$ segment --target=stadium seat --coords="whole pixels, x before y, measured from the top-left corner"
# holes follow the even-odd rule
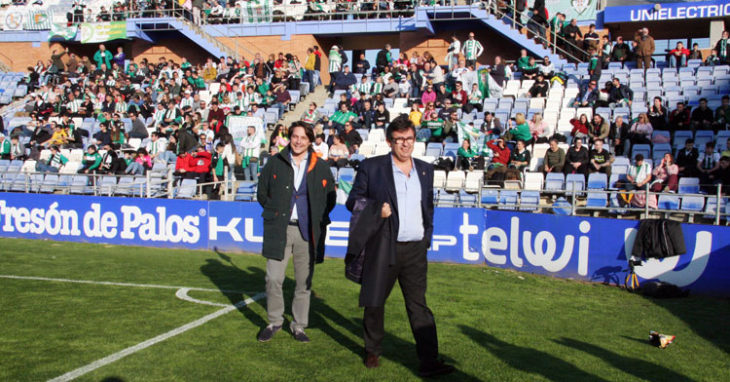
[[[585,176],[582,174],[568,174],[565,179],[565,191],[571,192],[574,191],[583,191],[585,188]]]
[[[338,181],[342,180],[351,183],[354,181],[355,174],[355,170],[352,168],[348,167],[344,167],[339,169],[338,177]]]
[[[439,192],[437,204],[440,206],[456,206],[459,201],[459,196],[458,192],[450,192],[443,191]]]
[[[562,191],[564,188],[565,176],[561,173],[547,173],[545,181],[545,191]]]
[[[660,163],[666,153],[672,153],[672,149],[669,143],[656,143],[653,147],[652,154],[652,158],[655,163]]]
[[[464,185],[464,191],[471,193],[478,193],[481,188],[481,184],[483,176],[483,173],[480,171],[471,171],[467,172]]]
[[[478,194],[472,193],[470,193],[464,190],[460,190],[459,193],[459,201],[461,206],[464,207],[473,207],[477,205],[477,200]]]
[[[516,210],[519,197],[518,191],[506,190],[502,190],[499,195],[499,199],[498,208],[506,210]]]
[[[526,190],[539,191],[543,189],[543,185],[544,179],[542,172],[526,172],[524,175],[524,189]]]
[[[446,172],[442,170],[435,170],[434,173],[434,183],[433,187],[436,189],[444,188],[446,184]]]
[[[725,212],[727,203],[727,198],[721,197],[719,200],[720,207],[718,210],[718,199],[715,197],[710,197],[706,199],[705,208],[705,213],[704,217],[710,219],[715,219],[717,211],[719,210],[721,215],[721,219],[724,218],[721,214]]]
[[[38,192],[45,193],[53,193],[58,185],[59,183],[59,176],[56,174],[49,174],[45,176]]]
[[[608,192],[599,192],[593,191],[595,192],[589,192],[586,201],[586,207],[591,208],[603,208],[607,206],[608,202]]]
[[[193,179],[183,179],[176,191],[175,198],[190,199],[194,197],[196,193],[197,189],[197,182]]]
[[[679,179],[678,186],[678,194],[700,194],[700,182],[699,178],[689,177],[683,177]]]
[[[253,201],[255,198],[257,186],[256,182],[248,181],[242,181],[244,182],[239,182],[234,199],[234,200],[239,201]]]
[[[675,195],[671,195],[661,194],[658,199],[657,208],[661,210],[678,210],[680,205],[680,198]]]
[[[704,206],[704,197],[700,196],[685,196],[681,198],[681,210],[688,211],[702,211]]]
[[[631,158],[635,158],[637,154],[641,154],[645,159],[649,159],[652,158],[651,153],[651,145],[647,144],[634,144],[631,149]]]
[[[464,186],[465,180],[465,174],[463,171],[455,170],[450,172],[449,172],[446,180],[445,189],[448,191],[457,191],[461,190]]]
[[[520,197],[520,206],[519,210],[524,211],[535,211],[539,208],[540,200],[540,195],[539,191],[522,191]]]
[[[607,175],[603,173],[593,173],[588,176],[587,189],[590,190],[603,190],[607,188],[608,182]],[[589,196],[590,198],[590,193]]]
[[[693,134],[691,130],[678,130],[674,132],[673,144],[673,148],[675,149],[679,148],[684,147],[685,143],[687,139],[693,138]]]

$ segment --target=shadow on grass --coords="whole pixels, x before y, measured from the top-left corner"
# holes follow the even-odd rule
[[[515,369],[521,370],[525,372],[540,375],[547,379],[554,381],[608,381],[598,376],[588,373],[569,363],[564,360],[547,353],[531,348],[510,344],[480,330],[468,326],[460,325],[460,329],[465,335],[503,361]]]
[[[311,322],[313,327],[322,331],[343,347],[351,351],[354,355],[353,362],[358,362],[362,364],[365,350],[362,341],[362,319],[358,317],[350,319],[344,316],[335,309],[326,304],[324,300],[313,293],[312,298]],[[416,355],[415,342],[405,340],[386,332],[383,342],[383,353],[381,357],[402,365],[416,375],[419,365],[419,361]],[[475,382],[481,380],[459,370],[457,364],[457,370],[442,378],[457,381]],[[340,326],[346,332],[342,332],[328,323],[328,320]],[[442,355],[445,361],[454,365],[454,359]],[[353,340],[351,336],[356,336],[358,340]]]
[[[575,349],[594,356],[610,364],[617,369],[643,380],[680,381],[691,381],[693,380],[679,373],[647,361],[641,359],[628,357],[624,356],[590,343],[568,338],[553,341],[558,344]]]
[[[220,289],[222,294],[226,296],[233,305],[250,296],[245,296],[241,293],[235,293],[230,291],[244,291],[252,295],[265,290],[265,271],[259,268],[254,267],[250,267],[246,270],[239,268],[228,255],[216,250],[216,254],[227,263],[225,263],[217,259],[206,259],[206,263],[200,267],[201,273],[206,276]],[[238,307],[239,312],[256,326],[260,328],[267,325],[265,318],[261,316],[247,306]],[[265,309],[264,300],[261,299],[255,302]]]

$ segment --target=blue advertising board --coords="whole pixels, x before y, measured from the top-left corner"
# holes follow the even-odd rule
[[[603,23],[642,22],[655,21],[684,20],[730,16],[730,2],[723,0],[718,1],[684,2],[653,4],[647,4],[628,6],[621,6],[607,7],[603,13]]]
[[[248,202],[192,201],[165,199],[111,198],[103,197],[0,193],[0,237],[8,237],[158,247],[260,252],[263,238],[260,205]],[[623,283],[627,261],[638,229],[638,221],[549,215],[469,208],[436,208],[434,236],[428,255],[430,261],[477,264],[594,282]],[[730,296],[730,227],[684,224],[682,228],[689,253],[660,260],[652,259],[635,269],[640,280],[662,280],[701,293]],[[326,256],[342,258],[346,252],[350,214],[343,206],[337,206],[331,215],[332,224],[328,228]]]

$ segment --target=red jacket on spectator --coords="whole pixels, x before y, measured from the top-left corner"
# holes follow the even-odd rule
[[[572,136],[575,136],[576,133],[584,133],[582,134],[587,135],[589,134],[589,130],[587,125],[580,122],[580,120],[575,118],[570,120],[570,122],[573,126],[571,133]]]
[[[677,49],[676,48],[668,52],[671,54],[669,55],[681,56],[679,55],[689,56],[690,52],[687,48]]]
[[[492,148],[493,154],[492,163],[499,163],[505,166],[509,163],[511,154],[510,150],[505,144],[504,148],[500,148],[500,146],[494,143],[497,140],[492,140],[486,143],[491,150]]]
[[[452,92],[451,97],[455,104],[459,104],[463,106],[467,104],[468,98],[468,96],[466,92],[462,89],[459,93],[455,90]]]

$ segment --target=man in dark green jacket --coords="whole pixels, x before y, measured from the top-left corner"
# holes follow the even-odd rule
[[[330,223],[329,214],[336,204],[336,194],[334,180],[328,164],[313,154],[314,133],[311,127],[296,121],[289,129],[289,145],[269,160],[261,172],[257,194],[258,200],[263,208],[264,233],[262,255],[267,258],[266,275],[267,309],[269,325],[259,332],[258,341],[268,342],[282,326],[284,309],[282,286],[289,259],[293,259],[296,284],[292,307],[293,320],[289,326],[295,339],[301,342],[310,342],[303,329],[307,327],[314,265],[323,261],[326,227]]]

